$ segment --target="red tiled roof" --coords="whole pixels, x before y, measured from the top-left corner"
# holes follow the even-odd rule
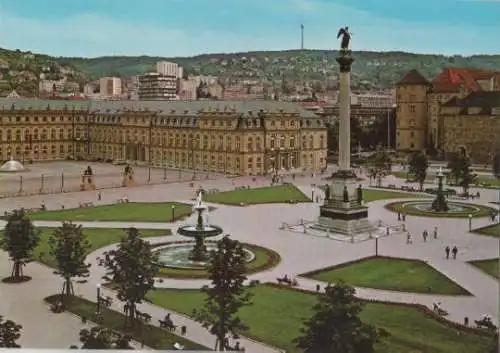
[[[455,92],[459,90],[461,85],[463,85],[467,91],[472,92],[482,91],[482,89],[477,82],[477,80],[487,79],[500,74],[500,73],[491,71],[469,68],[445,68],[442,72],[433,79],[431,83],[433,92],[439,93],[440,92]]]

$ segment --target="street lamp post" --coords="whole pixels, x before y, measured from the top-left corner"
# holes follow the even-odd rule
[[[97,299],[97,315],[100,315],[101,311],[101,292],[100,294],[101,288],[101,283],[97,284],[97,289],[96,287],[97,293],[96,291]]]
[[[468,214],[469,224],[469,232],[473,231],[472,230],[472,214]]]
[[[378,256],[378,244],[379,236],[377,236],[379,235],[375,236],[375,256]]]
[[[312,202],[314,203],[315,190],[315,186],[317,185],[313,184],[310,186],[312,186],[311,197]]]
[[[172,222],[174,221],[175,217],[175,205],[172,205],[171,208],[171,214]]]

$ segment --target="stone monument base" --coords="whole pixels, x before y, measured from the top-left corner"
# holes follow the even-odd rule
[[[96,188],[96,187],[93,180],[93,176],[85,175],[82,176],[82,181],[80,185],[80,190],[82,191],[95,190]]]
[[[356,175],[351,171],[340,171],[332,175],[330,188],[331,188],[330,196],[329,200],[325,200],[325,204],[320,207],[320,214],[316,224],[312,225],[311,228],[326,231],[348,235],[360,233],[367,233],[375,230],[375,226],[369,222],[368,215],[368,208],[362,204],[361,195],[358,194]]]

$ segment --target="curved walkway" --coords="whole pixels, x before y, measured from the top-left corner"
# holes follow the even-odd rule
[[[497,321],[498,308],[498,284],[495,278],[489,276],[469,265],[466,261],[499,257],[497,238],[469,234],[468,229],[468,220],[408,217],[405,224],[415,237],[415,243],[407,246],[404,234],[397,234],[379,239],[379,255],[423,260],[468,290],[473,296],[439,296],[357,288],[357,294],[360,298],[422,304],[431,307],[434,301],[442,301],[442,307],[450,313],[449,319],[460,323],[466,315],[472,320],[488,313]],[[281,254],[283,260],[276,268],[248,276],[263,282],[275,282],[276,278],[286,274],[294,277],[306,272],[374,255],[374,242],[368,241],[353,244],[279,230],[279,225],[284,222],[292,224],[301,219],[315,219],[318,213],[319,203],[292,205],[264,205],[244,207],[217,205],[217,210],[210,213],[210,222],[221,226],[236,239],[270,248]],[[126,195],[133,201],[147,201],[184,200],[192,198],[194,190],[187,183],[114,190],[103,194],[102,204],[111,203],[115,200]],[[62,281],[52,273],[52,269],[35,263],[27,267],[26,272],[33,276],[34,280],[18,286],[24,290],[23,297],[33,305],[43,297],[58,291]],[[92,274],[88,283],[78,285],[77,292],[85,298],[95,300],[96,286],[101,280],[103,269],[97,265],[97,258],[116,245],[111,245],[94,251],[87,257],[92,266]],[[213,346],[214,338],[196,322],[173,312],[173,318],[177,325],[187,325],[187,338],[209,347]],[[60,335],[49,342],[65,342],[51,347],[65,348],[70,337],[74,343],[79,330],[77,322],[62,324],[64,316],[52,316],[45,307],[44,320],[54,328],[64,326],[68,333]],[[76,222],[84,227],[107,228],[126,228],[132,226],[139,228],[177,228],[181,223],[95,222]],[[63,205],[67,208],[76,207],[79,201],[95,197],[94,193],[80,193],[76,195],[60,195],[56,198],[42,198],[50,210]],[[397,223],[396,215],[383,207],[386,203],[395,201],[380,200],[370,203],[370,218],[389,224]],[[204,188],[230,189],[236,185],[269,185],[269,180],[260,177],[255,184],[249,177],[233,180],[208,181]],[[199,288],[208,282],[205,280],[188,280],[166,279],[157,287],[174,288]],[[11,311],[2,304],[0,310],[2,314],[30,327],[30,340],[34,338],[35,325],[28,323],[15,307]],[[140,309],[152,315],[154,325],[168,311],[145,302]],[[272,352],[277,350],[249,340],[241,340],[242,346],[246,347],[248,352]],[[0,200],[0,211],[20,207],[34,206],[33,198],[16,199],[16,205],[10,205]],[[482,197],[472,203],[487,205],[496,199],[496,190],[482,190]],[[418,236],[425,229],[431,230],[438,226],[439,234],[438,239],[431,239],[424,243]],[[315,290],[316,285],[324,283],[298,276],[299,288]],[[445,260],[444,247],[456,245],[460,251],[456,260]],[[307,178],[296,178],[305,194],[311,194],[311,181]],[[2,296],[8,292],[8,298],[16,299],[18,295],[17,288],[11,287],[5,292],[2,284]],[[5,254],[1,254],[0,263],[1,275],[5,275],[8,270]],[[175,240],[181,236],[147,238],[152,242]],[[473,219],[474,228],[489,224],[489,219]],[[36,221],[36,226],[58,226],[60,222]],[[119,311],[122,305],[115,300],[112,307]],[[114,297],[113,292],[104,289],[106,295]],[[193,215],[187,222],[196,222]],[[37,305],[36,314],[42,315]],[[316,179],[313,183],[326,183]],[[23,299],[23,305],[29,302]],[[30,314],[31,320],[37,320]]]

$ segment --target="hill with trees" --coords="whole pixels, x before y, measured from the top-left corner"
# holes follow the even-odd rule
[[[268,51],[219,54],[205,54],[189,57],[112,56],[93,58],[56,58],[60,64],[72,66],[92,78],[104,76],[128,76],[154,71],[156,61],[165,60],[175,62],[184,67],[186,73],[218,76],[222,79],[248,79],[263,80],[277,84],[283,80],[296,82],[301,81],[320,86],[336,86],[338,67],[334,57],[338,56],[338,51],[310,50],[291,50],[287,51]],[[354,51],[353,84],[355,89],[390,88],[410,69],[417,69],[426,77],[431,78],[438,74],[444,67],[465,67],[500,70],[500,55],[478,55],[466,57],[458,55],[453,56],[418,54],[399,52],[384,52]]]

